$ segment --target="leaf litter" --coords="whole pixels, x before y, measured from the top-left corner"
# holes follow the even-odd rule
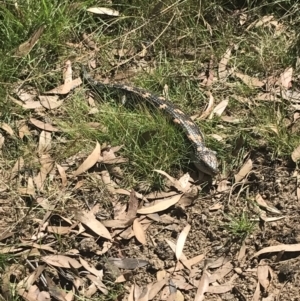
[[[217,180],[218,188],[215,194],[210,195],[209,204],[205,204],[206,200],[203,196],[193,199],[188,194],[193,187],[197,187],[197,192],[202,192],[203,187],[198,187],[188,174],[175,178],[162,171],[157,171],[169,180],[168,191],[162,191],[140,196],[133,190],[120,193],[122,189],[115,184],[109,164],[118,164],[127,160],[114,155],[114,151],[105,153],[99,142],[89,155],[75,157],[77,169],[73,172],[62,162],[55,162],[50,153],[56,135],[60,135],[60,130],[53,124],[31,117],[20,133],[38,137],[37,156],[39,167],[36,174],[30,177],[23,174],[25,163],[21,156],[10,171],[10,179],[21,177],[18,181],[23,184],[21,188],[22,194],[30,195],[36,202],[38,207],[49,209],[43,220],[34,219],[31,226],[37,231],[30,237],[24,232],[24,242],[15,248],[0,247],[2,253],[15,252],[15,256],[20,256],[31,248],[37,255],[41,249],[45,253],[40,256],[40,266],[30,266],[31,272],[18,277],[20,286],[27,282],[27,286],[18,289],[18,293],[27,300],[49,300],[50,295],[59,300],[73,300],[72,291],[66,294],[60,283],[51,281],[59,273],[67,278],[67,272],[73,277],[71,282],[79,295],[87,297],[94,296],[98,291],[106,295],[109,291],[104,278],[109,274],[120,282],[125,281],[129,271],[136,273],[137,282],[125,291],[129,300],[151,300],[155,298],[162,300],[179,300],[183,292],[194,291],[194,300],[208,299],[215,294],[221,294],[232,299],[235,292],[241,289],[241,278],[247,279],[250,284],[256,281],[255,287],[249,285],[254,300],[260,293],[269,293],[275,281],[270,263],[264,260],[260,260],[255,272],[249,272],[245,266],[234,269],[235,257],[240,262],[254,263],[256,259],[276,253],[278,261],[281,254],[299,252],[299,244],[281,244],[279,236],[275,242],[269,239],[270,246],[260,248],[247,253],[251,247],[247,243],[233,249],[231,259],[227,261],[216,252],[215,265],[207,265],[208,253],[212,251],[211,243],[206,243],[206,232],[214,239],[214,249],[226,249],[228,234],[224,229],[226,237],[219,235],[210,220],[215,217],[217,221],[222,220],[220,201],[224,201],[233,190],[227,179]],[[293,69],[289,67],[274,81],[274,85],[266,85],[267,79],[260,79],[231,69],[231,60],[233,53],[233,46],[229,46],[218,65],[219,81],[226,83],[230,75],[238,78],[246,85],[257,90],[256,101],[278,101],[282,99],[290,102],[291,108],[298,104],[300,98],[297,90],[291,91],[291,84],[293,77]],[[37,92],[19,92],[19,99],[10,99],[27,110],[35,110],[42,108],[53,111],[64,105],[62,98],[82,83],[80,78],[73,81],[71,63],[67,61],[63,74],[64,84],[48,92],[53,95],[41,96],[36,100]],[[205,119],[213,115],[222,116],[224,122],[239,123],[239,118],[225,116],[230,99],[225,99],[215,106],[214,98],[210,92],[208,109],[196,119]],[[238,168],[235,177],[236,187],[248,185],[255,171],[254,161],[247,158],[245,163]],[[107,204],[86,206],[76,201],[75,193],[92,194],[92,198],[105,200]],[[57,191],[53,195],[55,199],[63,201],[59,204],[62,208],[54,206],[50,207],[37,196],[45,193],[50,188]],[[68,250],[61,255],[54,234],[71,238],[77,243],[73,245],[65,246]],[[280,26],[273,16],[269,16],[252,24],[253,28],[271,26],[279,30]],[[268,197],[257,194],[256,201],[260,207],[278,215],[278,210],[264,201]],[[89,12],[116,17],[119,12],[104,8],[91,8]],[[85,180],[88,176],[90,180],[103,184],[94,195]],[[13,127],[9,124],[2,124],[2,128],[9,136],[16,136]],[[157,279],[151,275],[146,276],[146,266],[151,266],[157,273]],[[120,202],[126,203],[120,212],[109,211],[109,207],[117,208]],[[97,163],[106,164],[107,171],[96,172]],[[185,197],[191,200],[188,206],[176,206]],[[35,284],[46,279],[47,292]],[[291,155],[295,163],[300,159],[296,149]],[[28,53],[36,43],[28,41],[29,48],[22,55]],[[41,262],[53,270],[50,277]],[[211,70],[209,87],[216,81]],[[127,56],[125,49],[117,49],[120,56]],[[126,253],[127,244],[121,245],[122,240],[126,240],[131,251]],[[133,252],[143,247],[150,253]],[[183,219],[179,221],[175,216],[186,216],[188,223]],[[167,239],[171,231],[173,240]],[[32,124],[36,129],[38,135],[32,130]],[[163,277],[159,279],[159,272],[163,272]],[[239,22],[244,23],[245,15]],[[83,158],[83,164],[77,161]],[[70,189],[71,193],[69,198],[67,193]],[[172,225],[169,231],[166,225]],[[97,256],[96,260],[91,260],[93,256]],[[240,293],[241,299],[247,299]],[[55,203],[50,196],[50,203]],[[147,281],[140,281],[139,276]],[[177,235],[177,243],[173,242]],[[120,244],[118,249],[114,244]],[[99,260],[100,264],[95,264]]]

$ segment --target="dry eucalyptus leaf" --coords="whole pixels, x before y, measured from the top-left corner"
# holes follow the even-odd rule
[[[135,219],[133,223],[133,228],[134,234],[136,238],[142,245],[146,245],[146,236],[143,228],[138,219]]]
[[[59,130],[59,129],[55,127],[50,124],[43,122],[34,118],[30,118],[30,122],[38,128],[43,130],[45,131],[54,132],[58,132]]]
[[[281,214],[281,212],[277,209],[268,205],[265,201],[260,194],[257,194],[255,199],[259,206],[264,208],[270,212],[271,212],[275,214]]]
[[[270,268],[265,261],[261,261],[257,268],[257,274],[259,283],[260,283],[265,290],[266,292],[270,284]]]
[[[179,180],[175,179],[165,172],[161,170],[153,170],[167,177],[172,184],[178,191],[185,192],[190,189],[191,183],[190,185],[189,179],[190,181],[190,177],[189,173],[184,174]]]
[[[52,138],[51,137],[51,133],[46,131],[41,131],[39,138],[38,150],[39,154],[45,153],[49,151],[51,148],[51,142]]]
[[[1,123],[1,128],[11,136],[14,137],[15,135],[13,129],[6,123]]]
[[[5,140],[5,139],[1,133],[0,134],[0,151],[4,144]]]
[[[43,154],[39,160],[41,165],[40,171],[37,176],[34,177],[34,182],[38,190],[42,190],[43,186],[48,174],[51,172],[54,166],[54,160],[47,154]]]
[[[228,48],[225,53],[221,59],[219,64],[218,67],[218,71],[219,79],[223,81],[224,80],[226,79],[228,75],[227,66],[228,62],[230,59],[232,52],[232,46]]]
[[[229,101],[228,99],[225,99],[221,101],[213,110],[212,114],[210,116],[210,120],[214,114],[218,116],[221,116],[225,110],[227,106]]]
[[[182,195],[180,194],[167,199],[164,199],[163,201],[151,206],[142,208],[137,210],[137,213],[140,214],[148,214],[163,211],[176,204],[180,199]]]
[[[62,186],[65,187],[67,186],[67,177],[65,171],[63,167],[56,163],[56,166],[62,181]]]
[[[36,30],[30,38],[19,46],[15,53],[16,56],[18,57],[22,57],[27,55],[32,49],[38,41],[43,32],[45,28],[45,25],[43,25],[38,29]]]
[[[90,212],[86,212],[80,211],[82,212],[78,212],[76,215],[77,220],[84,224],[98,235],[105,238],[109,240],[113,239],[112,238],[109,232],[103,224],[95,218],[94,214]]]
[[[261,250],[255,253],[252,257],[252,258],[257,257],[262,254],[268,253],[279,252],[299,252],[300,250],[300,244],[293,244],[285,245],[287,244],[282,244],[280,245],[272,246],[264,248]]]
[[[75,259],[67,256],[61,255],[50,255],[46,256],[40,257],[42,258],[40,259],[51,266],[53,266],[65,268],[70,268],[72,267],[76,269],[80,268],[83,266]]]
[[[297,163],[297,162],[300,158],[300,146],[296,147],[293,151],[291,155],[292,160],[296,163]]]
[[[234,75],[240,79],[248,86],[251,88],[257,87],[258,88],[259,88],[265,85],[265,83],[254,77],[248,76],[248,75],[237,72],[235,72]]]
[[[101,149],[100,150],[100,145],[97,141],[95,149],[93,151],[87,158],[78,168],[74,173],[74,176],[77,176],[83,173],[89,169],[96,164],[100,155]]]
[[[70,83],[64,84],[57,87],[49,91],[44,92],[44,94],[55,94],[64,95],[69,93],[69,92],[82,84],[82,81],[80,77],[75,79]]]
[[[207,93],[209,97],[209,102],[207,106],[205,111],[202,113],[200,117],[195,118],[193,119],[199,120],[197,119],[202,120],[206,119],[211,113],[212,113],[214,104],[214,98],[211,92],[210,91]]]
[[[87,9],[88,12],[91,12],[95,14],[105,15],[114,16],[119,16],[119,12],[113,9],[102,7],[92,7]]]
[[[278,101],[276,102],[281,102],[279,97],[277,97],[275,93],[269,92],[267,93],[259,93],[255,98],[256,100],[261,101],[269,101],[273,102]]]
[[[278,82],[282,87],[287,89],[291,88],[291,84],[293,72],[293,68],[291,67],[289,67],[281,74],[279,79]]]
[[[176,244],[176,248],[175,253],[177,260],[179,260],[182,254],[182,253],[187,236],[191,228],[191,227],[188,223],[182,231],[179,236]]]
[[[204,294],[207,292],[209,285],[210,274],[205,270],[204,270],[203,274],[199,283],[199,284],[194,301],[203,301],[204,299]]]
[[[49,95],[47,96],[39,95],[40,104],[47,109],[51,110],[55,109],[59,107],[63,104],[63,100],[59,101],[58,99],[59,97],[55,95]]]
[[[253,166],[252,160],[250,159],[248,159],[241,168],[238,173],[234,176],[235,178],[235,183],[239,182],[246,177],[248,173],[252,170]]]

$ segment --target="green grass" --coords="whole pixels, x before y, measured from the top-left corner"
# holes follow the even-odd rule
[[[230,235],[233,239],[242,241],[246,239],[246,237],[250,235],[254,230],[256,223],[252,221],[249,217],[247,212],[242,212],[241,214],[233,215],[227,215],[228,222],[224,225]]]

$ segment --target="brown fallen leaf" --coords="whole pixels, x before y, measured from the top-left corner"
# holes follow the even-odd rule
[[[182,231],[179,236],[176,244],[176,248],[175,253],[177,260],[179,260],[182,254],[182,253],[187,236],[191,228],[191,227],[188,223]]]
[[[41,165],[40,171],[33,179],[36,186],[38,190],[42,190],[46,179],[48,174],[51,172],[54,166],[54,160],[47,154],[42,154],[39,160]]]
[[[29,129],[27,124],[21,124],[18,130],[19,134],[19,136],[22,140],[24,137],[25,136],[30,136],[31,134],[30,130]]]
[[[218,66],[218,72],[219,78],[222,82],[223,81],[227,78],[228,74],[229,73],[227,69],[227,65],[230,59],[232,52],[233,47],[231,45],[226,51],[222,58],[221,59]]]
[[[24,161],[23,157],[20,157],[16,162],[13,167],[11,171],[10,178],[11,180],[18,175],[21,170],[23,169],[24,165]]]
[[[101,150],[100,145],[97,141],[95,149],[93,151],[87,158],[78,168],[74,173],[74,176],[77,176],[86,171],[96,164],[100,155]]]
[[[252,160],[250,159],[248,159],[240,169],[238,173],[234,176],[235,180],[235,183],[237,183],[239,182],[247,176],[252,169],[253,167]]]
[[[191,179],[189,173],[184,174],[179,180],[176,179],[171,176],[165,172],[161,170],[153,170],[156,172],[163,175],[168,178],[168,179],[176,189],[181,192],[185,192],[190,189],[191,184],[190,184],[189,180]]]
[[[45,25],[43,25],[37,29],[28,40],[21,44],[15,52],[15,56],[20,57],[26,56],[32,49],[38,41],[43,32],[45,28]]]
[[[49,91],[45,91],[44,94],[55,94],[64,95],[69,93],[69,92],[82,84],[82,81],[80,77],[75,79],[70,83],[61,85]]]
[[[255,253],[251,258],[257,257],[258,256],[262,254],[268,253],[279,252],[299,252],[300,250],[300,244],[291,244],[289,245],[283,244],[280,245],[272,246],[264,248],[261,250]]]
[[[150,287],[149,286],[149,291],[148,300],[152,300],[161,290],[168,282],[168,278],[163,278],[163,279],[156,282],[152,283]]]
[[[38,128],[46,131],[53,132],[58,132],[59,130],[59,129],[55,127],[48,123],[43,122],[34,118],[30,118],[30,122]]]
[[[63,255],[48,255],[46,256],[42,256],[41,259],[43,261],[51,266],[53,266],[65,268],[69,268],[74,267],[72,268],[78,269],[82,267],[82,266],[76,259]]]
[[[227,99],[225,99],[221,101],[213,110],[209,118],[210,119],[212,118],[214,114],[218,116],[221,116],[225,110],[229,102],[229,100]]]
[[[62,186],[65,187],[67,186],[67,177],[65,171],[63,167],[56,163],[56,166],[62,181]]]
[[[135,219],[133,223],[133,228],[134,234],[136,238],[142,245],[146,245],[146,236],[142,226],[139,221],[138,219]]]
[[[10,136],[15,137],[15,134],[12,128],[6,123],[1,123],[1,127],[4,131],[10,135]]]
[[[221,284],[223,285],[209,286],[207,289],[207,293],[214,294],[223,294],[227,292],[232,291],[232,290],[234,286],[233,284]]]
[[[233,267],[232,263],[228,261],[227,263],[226,263],[222,266],[210,276],[209,282],[211,283],[222,279],[229,273],[233,270],[234,267]]]
[[[78,211],[78,212],[76,215],[76,219],[85,225],[93,231],[98,235],[105,238],[109,240],[113,239],[112,238],[109,232],[103,224],[95,218],[94,214],[90,212],[89,213],[81,211],[82,212]]]
[[[284,88],[288,89],[291,88],[292,77],[293,73],[293,68],[291,67],[289,67],[285,69],[285,70],[281,75],[280,73],[280,77],[278,81],[278,84]]]
[[[42,130],[39,137],[38,150],[39,155],[44,154],[42,153],[47,153],[51,148],[51,141],[52,139],[51,134],[52,133]]]
[[[183,194],[179,194],[167,199],[165,199],[162,201],[154,205],[148,207],[144,207],[140,209],[137,210],[137,213],[140,214],[149,214],[157,212],[163,211],[176,204],[180,199],[182,195]]]
[[[205,269],[203,273],[203,274],[199,283],[199,284],[194,301],[200,301],[204,300],[204,295],[207,291],[209,286],[209,281],[210,275]]]
[[[58,96],[54,95],[42,96],[44,95],[39,95],[40,103],[42,106],[50,110],[51,110],[55,109],[59,107],[63,104],[63,100],[58,101]]]
[[[208,90],[207,94],[209,97],[209,102],[205,110],[199,117],[193,118],[191,119],[195,120],[193,119],[199,120],[203,120],[205,119],[212,113],[214,104],[214,98],[211,92],[209,91]]]
[[[108,293],[108,291],[106,287],[103,282],[99,278],[94,275],[92,275],[88,274],[87,276],[86,274],[86,278],[87,278],[92,281],[101,292],[105,295],[109,294]]]
[[[300,146],[297,146],[293,151],[291,155],[292,160],[296,163],[297,163],[297,162],[300,158]]]
[[[264,86],[265,84],[264,82],[254,77],[248,76],[248,75],[237,72],[234,72],[234,75],[240,79],[248,86],[251,88],[259,88]]]
[[[266,292],[268,291],[268,288],[270,284],[271,269],[269,265],[265,262],[262,260],[261,260],[257,268],[257,274],[259,283],[260,283]]]

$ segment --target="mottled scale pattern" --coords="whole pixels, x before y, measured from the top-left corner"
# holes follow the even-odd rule
[[[193,146],[194,150],[193,158],[192,159],[196,167],[201,171],[212,176],[218,173],[218,163],[215,152],[205,146],[204,136],[203,135],[199,128],[190,117],[169,101],[168,101],[163,97],[155,95],[143,89],[118,83],[111,83],[107,84],[102,82],[96,81],[88,74],[85,67],[83,67],[83,78],[93,90],[98,91],[106,87],[107,88],[115,89],[127,92],[140,99],[164,111],[172,118],[173,122],[180,126],[184,131],[191,142]]]

